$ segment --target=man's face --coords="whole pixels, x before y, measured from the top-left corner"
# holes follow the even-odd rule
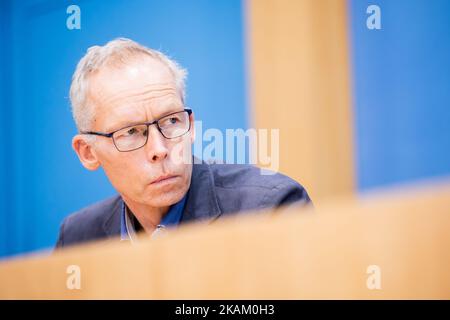
[[[180,158],[191,159],[191,145],[194,139],[193,116],[190,116],[191,128],[187,134],[174,139],[167,139],[162,136],[155,124],[149,127],[147,144],[142,148],[127,152],[119,152],[114,145],[112,139],[103,137],[97,137],[92,151],[111,182],[116,189],[124,198],[140,204],[156,207],[170,206],[180,200],[189,188],[192,170],[192,165]],[[157,60],[144,57],[119,68],[107,67],[96,74],[92,76],[88,100],[95,109],[95,120],[93,124],[92,131],[108,133],[130,125],[153,121],[173,112],[182,111],[184,107],[181,97],[175,86],[174,78],[167,67]],[[170,178],[157,181],[166,176]]]

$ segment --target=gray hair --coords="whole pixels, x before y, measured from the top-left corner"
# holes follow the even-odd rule
[[[101,69],[100,68],[114,64],[126,64],[132,59],[139,55],[146,55],[158,60],[168,67],[174,78],[177,89],[183,101],[185,100],[185,80],[188,72],[180,66],[177,62],[160,52],[141,45],[129,39],[123,38],[118,38],[109,42],[103,46],[93,46],[88,49],[84,57],[80,60],[72,77],[72,81],[70,89],[70,97],[73,117],[79,131],[90,131],[95,116],[93,107],[89,105],[87,99],[89,83],[89,76]]]

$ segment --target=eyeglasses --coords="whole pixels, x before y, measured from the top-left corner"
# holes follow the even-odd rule
[[[112,138],[114,144],[118,151],[123,152],[129,152],[143,147],[147,143],[148,139],[149,126],[155,125],[160,133],[167,139],[172,139],[180,137],[190,131],[191,122],[189,117],[192,113],[192,109],[185,109],[182,111],[172,113],[154,121],[125,127],[109,133],[93,132],[92,131],[86,132],[81,132],[81,134],[97,135],[109,138]]]

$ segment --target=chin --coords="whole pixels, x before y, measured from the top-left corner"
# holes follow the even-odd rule
[[[149,195],[145,198],[143,202],[150,206],[155,207],[163,207],[170,206],[176,203],[181,200],[187,191],[186,188],[180,187],[175,187],[168,190],[161,190],[155,194]]]

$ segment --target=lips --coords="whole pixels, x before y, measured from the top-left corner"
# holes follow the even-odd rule
[[[163,182],[168,181],[178,176],[172,175],[164,175],[166,176],[161,176],[151,182],[150,184],[155,184]]]

